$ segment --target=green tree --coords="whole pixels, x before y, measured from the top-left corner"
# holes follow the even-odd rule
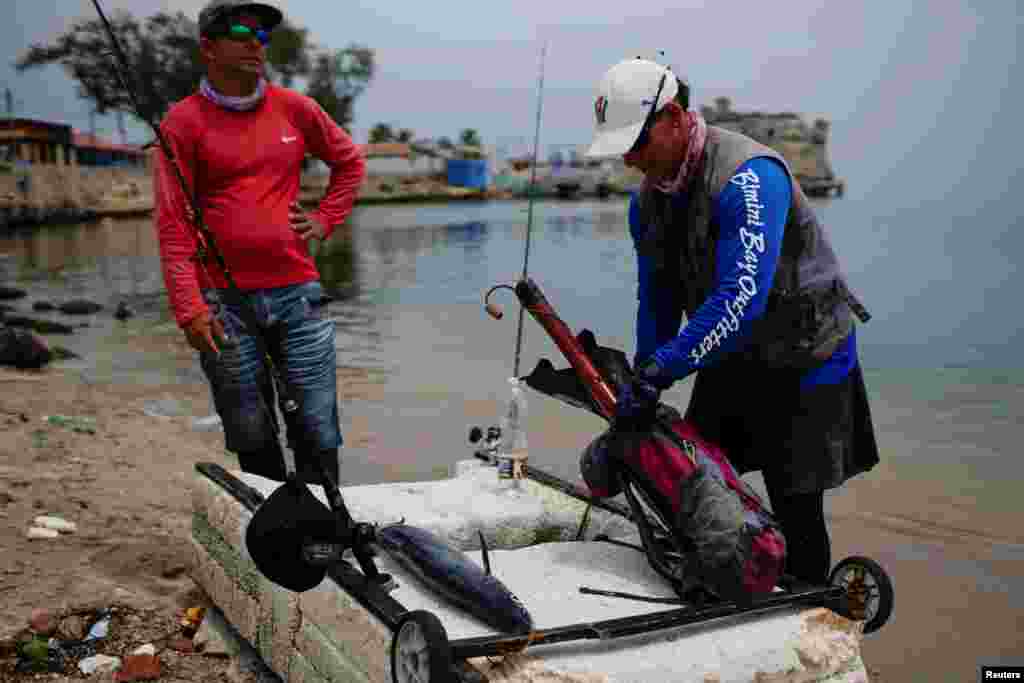
[[[375,144],[392,142],[395,138],[392,127],[388,124],[383,122],[377,124],[369,131],[368,140],[370,144]]]
[[[307,94],[318,102],[331,117],[340,125],[347,128],[353,120],[353,103],[365,90],[372,78],[375,70],[374,51],[368,47],[352,44],[343,50],[321,52],[315,58],[307,90]]]
[[[308,29],[296,27],[286,20],[272,32],[272,39],[266,48],[267,62],[270,67],[270,78],[285,87],[292,87],[295,78],[299,76],[308,76],[312,68],[312,47],[308,42]]]
[[[199,48],[198,30],[195,21],[181,12],[161,12],[140,21],[124,10],[109,15],[112,27],[124,50],[128,65],[122,72],[138,98],[144,114],[155,119],[162,118],[171,105],[195,92],[204,69]],[[114,55],[105,29],[98,19],[80,19],[47,44],[34,43],[15,61],[15,68],[20,72],[54,64],[60,65],[76,83],[78,94],[91,103],[97,112],[123,111],[136,115],[114,69],[120,66]],[[314,62],[322,57],[329,62],[328,82],[316,92],[318,101],[329,93],[335,93],[339,100],[324,107],[336,118],[350,120],[353,101],[364,89],[372,72],[372,51],[359,47],[353,66],[340,70],[334,67],[334,54],[317,52],[309,43],[307,30],[285,22],[275,30],[267,52],[268,78],[289,87],[297,76],[310,74]],[[369,54],[370,69],[366,67],[365,53]]]
[[[463,146],[481,146],[481,141],[478,132],[474,129],[464,129],[460,135],[460,141]]]
[[[128,65],[122,72],[139,99],[140,106],[145,114],[158,118],[163,117],[172,102],[185,98],[194,91],[201,74],[196,24],[182,13],[158,13],[141,23],[128,13],[122,11],[110,16],[110,22],[124,50]],[[91,102],[97,112],[124,111],[134,114],[130,100],[114,71],[116,62],[105,30],[99,19],[77,21],[65,32],[48,44],[32,44],[14,63],[18,72],[59,63],[76,83],[79,96]]]

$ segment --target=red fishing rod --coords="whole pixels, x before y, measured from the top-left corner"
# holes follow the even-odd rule
[[[522,306],[545,330],[571,365],[586,388],[603,417],[611,421],[614,415],[616,403],[616,394],[601,373],[595,366],[570,328],[557,314],[540,289],[532,279],[525,278],[512,285],[503,284],[492,287],[485,296],[486,311],[496,319],[501,319],[503,315],[501,308],[496,304],[489,301],[491,294],[498,289],[509,289],[515,293]]]

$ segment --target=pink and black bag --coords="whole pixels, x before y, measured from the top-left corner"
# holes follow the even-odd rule
[[[595,498],[626,494],[651,564],[681,592],[697,584],[710,589],[724,599],[741,600],[772,591],[782,577],[787,547],[779,526],[758,495],[740,479],[721,447],[707,441],[671,407],[660,404],[654,426],[647,432],[623,432],[610,428],[589,445],[581,457],[581,472]],[[558,316],[534,282],[528,278],[515,284],[515,293],[526,310],[541,324],[572,366],[559,371],[544,358],[524,381],[532,388],[612,420],[618,386],[633,379],[629,361],[621,351],[597,345],[593,333],[584,329],[577,338]],[[654,513],[655,520],[640,504],[640,498]]]
[[[785,540],[778,525],[760,498],[738,475],[721,448],[702,439],[693,426],[680,418],[676,410],[661,405],[657,425],[650,433],[617,434],[611,429],[600,436],[585,450],[581,458],[581,470],[593,496],[600,498],[616,495],[630,485],[638,489],[648,506],[655,509],[686,553],[686,566],[676,568],[673,577],[684,583],[688,580],[701,582],[724,598],[740,600],[772,591],[782,576],[786,550]]]

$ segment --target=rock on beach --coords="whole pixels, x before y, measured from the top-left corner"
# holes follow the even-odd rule
[[[77,526],[74,522],[70,522],[56,516],[42,515],[44,516],[37,516],[34,520],[34,524],[38,527],[55,530],[59,532],[64,532],[71,533],[77,531]]]
[[[0,285],[0,300],[10,300],[19,299],[28,295],[24,290],[18,288]]]
[[[50,539],[57,538],[60,534],[55,530],[32,526],[26,532],[27,538],[31,540]]]
[[[70,315],[87,315],[99,312],[104,309],[102,305],[91,301],[79,299],[68,301],[59,305],[58,308],[61,312]]]
[[[8,365],[23,369],[38,369],[49,363],[52,358],[52,353],[46,342],[32,332],[4,327],[0,327],[0,365]]]

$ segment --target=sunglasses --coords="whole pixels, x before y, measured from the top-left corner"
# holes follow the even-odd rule
[[[656,114],[658,101],[666,80],[667,70],[661,76],[655,97],[651,104],[650,109],[644,121],[643,125],[637,138],[629,152],[636,152],[643,148],[647,143],[650,136],[649,132]]]
[[[258,40],[262,46],[266,46],[270,41],[270,33],[262,29],[256,29],[240,24],[233,24],[211,32],[207,36],[211,38],[217,38],[224,37],[236,42],[245,42],[254,39]]]

